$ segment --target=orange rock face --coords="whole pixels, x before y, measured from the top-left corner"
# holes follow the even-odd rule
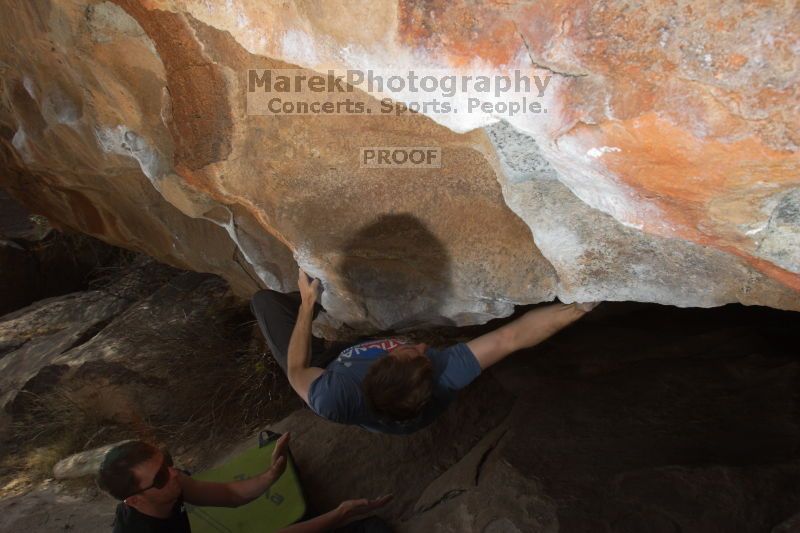
[[[686,306],[708,306],[737,301],[800,310],[800,225],[798,8],[779,3],[697,2],[691,4],[606,2],[316,2],[162,0],[21,4],[7,0],[0,59],[5,67],[0,120],[3,170],[0,181],[15,197],[52,220],[185,268],[221,274],[244,297],[263,286],[292,291],[298,265],[324,280],[323,302],[333,318],[362,329],[403,327],[422,322],[473,323],[510,313],[514,304],[547,300],[630,299]],[[517,69],[547,82],[516,95],[540,99],[545,112],[514,115],[484,111],[363,116],[259,116],[248,112],[248,69],[298,69],[303,75],[370,68],[403,75],[410,70],[505,75]],[[444,164],[435,168],[369,168],[358,158],[365,147],[422,147],[439,148]],[[414,93],[388,94],[396,102],[414,103]],[[358,95],[376,104],[384,94]]]

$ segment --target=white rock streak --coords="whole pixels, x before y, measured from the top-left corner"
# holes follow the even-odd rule
[[[118,125],[114,127],[99,127],[95,129],[95,136],[102,150],[106,152],[133,158],[138,162],[143,173],[158,191],[157,181],[163,177],[162,166],[160,155],[150,144],[147,140],[123,125]]]
[[[159,154],[146,139],[123,125],[112,127],[98,128],[95,132],[98,143],[105,152],[130,157],[137,161],[143,173],[158,192],[162,195],[160,182],[164,175],[164,164]],[[252,268],[262,283],[269,287],[281,287],[281,282],[272,273],[260,266],[258,262],[249,253],[239,237],[233,213],[225,204],[214,202],[226,210],[228,214],[228,221],[222,222],[204,216],[200,217],[224,228],[244,259]],[[190,213],[184,213],[188,216],[194,216]]]
[[[603,146],[598,148],[592,148],[586,152],[588,156],[594,158],[598,158],[607,153],[618,152],[623,151],[617,147]]]
[[[222,226],[227,232],[229,236],[240,252],[245,260],[253,269],[256,275],[265,286],[272,288],[281,287],[281,282],[277,277],[267,270],[260,266],[258,262],[248,253],[245,247],[239,238],[235,221],[234,216],[230,209],[222,204],[218,204],[225,208],[229,215],[229,221],[222,223],[206,217],[201,217]]]

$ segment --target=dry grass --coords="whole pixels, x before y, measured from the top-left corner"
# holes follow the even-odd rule
[[[164,360],[169,389],[173,400],[168,411],[152,418],[151,423],[165,442],[177,448],[214,449],[217,444],[223,444],[243,438],[263,427],[282,418],[301,405],[289,385],[282,371],[260,340],[260,333],[254,334],[254,324],[246,307],[225,310],[212,321],[190,322],[171,330],[169,339],[159,338],[161,346],[171,346],[169,360]],[[204,463],[212,458],[198,454],[193,462]],[[203,343],[195,342],[202,337]]]
[[[239,338],[229,339],[225,350],[213,342],[198,342],[195,336],[192,341],[181,335],[184,341],[168,360],[153,361],[154,365],[168,363],[158,370],[169,377],[156,393],[167,400],[158,410],[140,410],[123,417],[113,404],[130,403],[141,408],[135,398],[150,394],[153,398],[153,384],[146,388],[98,385],[93,387],[84,382],[65,384],[48,393],[33,398],[23,415],[16,417],[12,424],[13,440],[4,443],[0,461],[0,495],[12,488],[18,489],[51,477],[54,464],[71,454],[128,438],[138,438],[158,442],[176,451],[182,465],[193,468],[213,462],[215,450],[252,435],[257,430],[282,418],[301,405],[274,359],[256,342]],[[242,330],[252,330],[250,322],[239,325]],[[98,388],[103,388],[102,401],[98,402]],[[231,351],[231,345],[239,343],[239,349]],[[178,344],[175,336],[169,345]],[[195,328],[186,328],[186,334]]]
[[[182,304],[181,300],[160,306],[157,300],[150,301],[150,309],[125,326],[124,332],[116,333],[137,348],[138,354],[126,362],[121,376],[113,374],[114,366],[102,367],[99,379],[95,373],[78,377],[71,371],[56,387],[42,394],[28,397],[25,410],[12,418],[10,437],[0,445],[0,496],[12,490],[17,492],[52,475],[52,468],[56,462],[74,453],[128,438],[139,438],[170,447],[184,466],[196,467],[214,460],[215,450],[251,435],[258,429],[282,418],[301,405],[278,365],[267,351],[247,306],[232,298],[224,281],[200,284],[197,290],[212,291],[197,301],[205,302],[209,309],[192,309],[189,315],[182,315],[173,308]],[[119,279],[155,275],[151,288],[164,285],[163,271],[148,273],[148,263],[133,258],[96,275],[93,289],[119,291]],[[120,295],[136,300],[142,298],[134,283],[129,287],[123,284]],[[186,300],[198,295],[188,290]]]
[[[53,466],[60,460],[72,454],[92,447],[100,438],[118,440],[130,433],[126,428],[109,419],[95,401],[68,387],[63,387],[42,395],[31,395],[26,411],[14,418],[11,426],[12,438],[3,444],[3,452],[0,458],[0,496],[5,492],[15,492],[41,480],[51,477]]]

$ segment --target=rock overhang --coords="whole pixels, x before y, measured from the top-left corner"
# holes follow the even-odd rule
[[[684,8],[649,3],[633,14],[620,3],[569,2],[469,5],[458,3],[377,2],[368,9],[346,3],[317,6],[240,1],[225,6],[205,2],[121,1],[67,6],[48,4],[18,8],[12,34],[17,47],[4,46],[3,61],[15,68],[5,84],[4,135],[4,184],[22,201],[58,222],[186,268],[219,273],[244,297],[263,286],[292,291],[298,265],[324,281],[323,302],[333,318],[362,329],[386,329],[424,323],[468,324],[511,313],[514,305],[550,300],[637,300],[684,306],[710,306],[736,302],[799,310],[800,264],[796,193],[800,188],[797,147],[798,58],[785,53],[799,45],[791,7],[743,7],[733,2]],[[508,117],[477,113],[357,117],[254,116],[247,113],[247,71],[253,69],[303,69],[310,76],[330,70],[425,71],[503,75],[518,69],[547,81],[541,103],[549,112]],[[363,146],[423,146],[442,149],[441,169],[364,169],[357,157]],[[408,105],[413,95],[400,93],[392,97]],[[713,40],[702,32],[725,30],[725,35]]]

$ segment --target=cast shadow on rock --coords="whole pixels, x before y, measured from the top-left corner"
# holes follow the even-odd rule
[[[404,330],[423,324],[451,324],[449,320],[443,317],[442,312],[452,292],[450,258],[445,246],[419,219],[409,214],[384,214],[352,235],[345,244],[338,270],[348,297],[359,306],[366,321],[379,324],[382,329]]]

